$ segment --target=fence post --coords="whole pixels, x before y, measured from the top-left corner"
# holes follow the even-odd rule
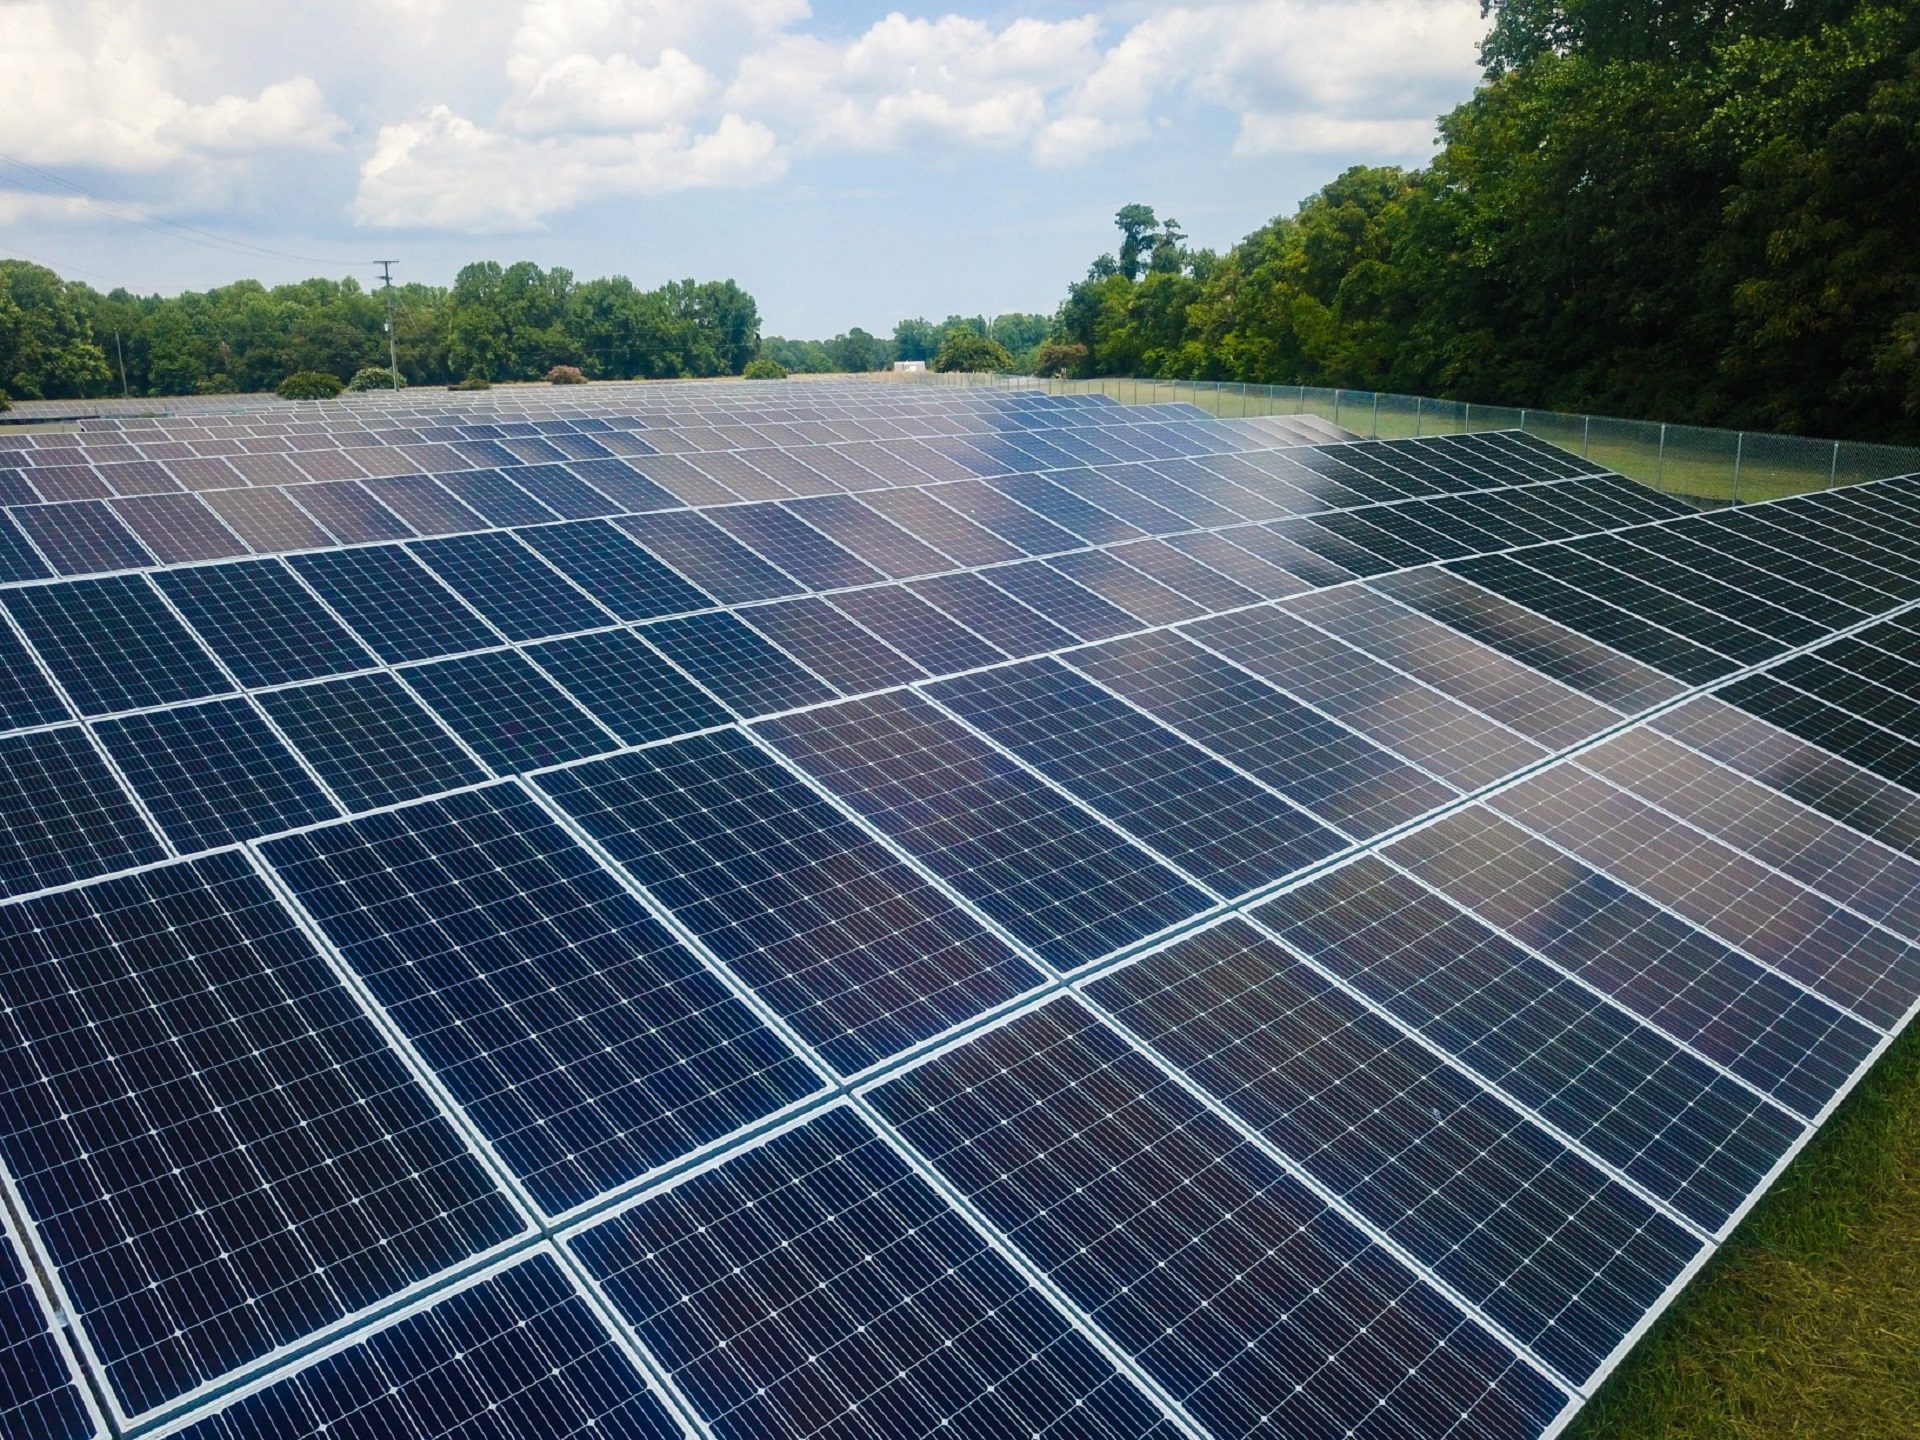
[[[1527,410],[1523,407],[1519,413],[1519,423],[1518,427],[1521,432],[1525,433],[1527,430],[1526,418],[1527,420]]]
[[[1462,423],[1462,434],[1471,434],[1471,402],[1463,402]]]
[[[1298,389],[1296,414],[1305,414],[1305,391],[1306,387],[1302,384],[1296,388]]]
[[[1660,428],[1659,445],[1656,462],[1656,487],[1663,487],[1664,461],[1664,452],[1667,433],[1667,423],[1662,421]]]
[[[1416,396],[1416,417],[1415,438],[1419,438],[1423,432],[1423,397]]]
[[[1837,484],[1837,465],[1840,447],[1840,441],[1835,441],[1833,445],[1828,488],[1834,488]]]
[[[1739,503],[1739,483],[1744,443],[1744,432],[1737,432],[1736,439],[1736,449],[1733,466],[1731,489],[1731,503],[1736,507]]]
[[[1332,423],[1337,427],[1339,423],[1340,409],[1340,396],[1341,392],[1339,388],[1335,386],[1334,393],[1333,412]]]
[[[1371,428],[1369,438],[1379,439],[1378,423],[1380,392],[1373,392]]]
[[[1583,439],[1582,458],[1590,458],[1590,439],[1591,415],[1583,416]]]

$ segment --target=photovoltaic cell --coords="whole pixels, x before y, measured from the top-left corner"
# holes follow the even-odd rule
[[[592,1229],[571,1243],[627,1319],[667,1366],[719,1440],[812,1434],[867,1440],[926,1434],[985,1440],[1017,1435],[1059,1440],[1167,1439],[1179,1432],[921,1179],[850,1111],[840,1108],[754,1148]]]
[[[153,580],[210,648],[244,685],[262,687],[372,667],[374,659],[278,561],[265,560],[233,564],[190,567],[160,572]]]
[[[1721,1229],[1802,1132],[1802,1126],[1776,1107],[1495,932],[1404,873],[1370,856],[1263,904],[1257,916],[1289,945],[1362,993],[1709,1231]]]
[[[911,682],[925,676],[920,667],[820,598],[805,597],[746,608],[739,613],[746,622],[844,695],[854,695]]]
[[[949,673],[995,663],[1005,658],[1001,652],[917,596],[894,585],[833,595],[831,604],[933,674]]]
[[[1307,708],[1258,678],[1173,633],[1161,633],[1125,638],[1067,656],[1071,665],[1352,836],[1361,839],[1410,820],[1455,798],[1454,789],[1406,764],[1349,729]]]
[[[0,1433],[44,1440],[81,1440],[99,1433],[82,1397],[80,1387],[53,1336],[47,1314],[36,1297],[7,1226],[0,1228]]]
[[[911,583],[908,588],[1007,655],[1021,658],[1078,644],[1076,637],[975,574],[962,573],[932,577]]]
[[[540,553],[621,620],[634,621],[705,609],[711,606],[709,598],[616,529],[601,523],[533,527],[517,532],[521,541]]]
[[[644,630],[647,639],[713,694],[741,716],[763,715],[835,698],[831,689],[729,613],[710,613],[654,623]]]
[[[1700,1249],[1688,1232],[1240,921],[1230,920],[1092,983],[1090,995],[1324,1185],[1575,1382],[1584,1380],[1624,1338]]]
[[[573,637],[530,647],[525,652],[623,741],[631,746],[729,723],[731,714],[636,635],[627,631],[608,631]]]
[[[616,738],[521,655],[508,651],[494,651],[409,668],[403,672],[406,682],[487,765],[500,774],[559,764],[618,748]]]
[[[544,1210],[559,1214],[764,1117],[820,1088],[818,1079],[631,895],[523,792],[509,785],[453,796],[270,842],[266,858]]]
[[[1459,1312],[1071,1001],[1061,999],[875,1090],[872,1102],[940,1172],[1205,1427],[1230,1435],[1533,1436],[1563,1407],[1562,1393]]]
[[[1875,1044],[1875,1031],[1551,847],[1477,807],[1460,812],[1397,843],[1387,852],[1391,858],[1494,925],[1801,1115],[1817,1116]]]
[[[1219,895],[1233,897],[1325,858],[1345,846],[1344,839],[1246,776],[1177,738],[1138,710],[1053,660],[1037,660],[931,684],[927,693]]]
[[[849,1074],[1026,991],[1040,977],[998,940],[810,788],[737,731],[726,731],[542,776],[539,783],[640,881],[837,1068]]]
[[[0,976],[0,1068],[9,1102],[0,1115],[0,1150],[118,1400],[130,1414],[148,1410],[521,1233],[515,1212],[240,854],[227,853],[0,909],[0,933],[15,961]]]
[[[1,599],[55,679],[84,714],[101,714],[228,693],[233,688],[218,666],[140,576],[121,576],[8,591]]]
[[[376,1440],[403,1435],[419,1440],[495,1440],[592,1435],[607,1440],[668,1440],[681,1434],[632,1362],[550,1256],[536,1255],[306,1366],[284,1380],[233,1402],[183,1433],[183,1440],[249,1440],[269,1434],[281,1440]]]
[[[510,640],[526,640],[603,627],[614,618],[507,533],[494,533],[417,542],[411,549]]]
[[[177,850],[184,854],[335,817],[339,813],[304,768],[243,699],[234,699],[125,716],[96,724],[96,732],[112,760]]]
[[[1206,907],[1206,896],[921,699],[892,693],[796,714],[757,727],[795,761],[1050,963],[1069,969],[1143,938]]]
[[[259,698],[263,708],[330,789],[350,811],[377,807],[479,782],[485,776],[480,768],[440,725],[390,674],[371,674],[263,693]]]
[[[735,604],[802,593],[804,588],[698,514],[670,513],[624,517],[617,524],[694,586],[723,604]]]
[[[13,729],[53,723],[68,718],[68,711],[29,652],[10,627],[0,623],[0,728]]]
[[[290,557],[295,571],[385,660],[396,663],[486,648],[500,643],[500,637],[399,546],[379,546]]]

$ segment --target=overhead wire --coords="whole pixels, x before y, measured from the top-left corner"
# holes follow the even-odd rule
[[[1,152],[0,163],[72,192],[107,217],[126,224],[171,230],[194,242],[233,252],[238,251],[314,264],[358,268],[369,263],[364,258],[322,257],[260,245],[159,216],[118,213],[131,207],[125,202],[113,200],[54,173]],[[15,176],[11,182],[43,195],[54,193]]]

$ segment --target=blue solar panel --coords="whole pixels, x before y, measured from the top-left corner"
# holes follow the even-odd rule
[[[233,699],[126,716],[97,724],[96,732],[110,757],[177,851],[187,853],[335,817],[339,812],[289,750],[243,699]]]
[[[620,1310],[673,1373],[715,1435],[730,1440],[805,1433],[875,1438],[901,1435],[1170,1437],[1179,1431],[856,1117],[841,1109],[746,1152],[579,1237],[573,1247],[604,1282]]]
[[[144,818],[80,727],[71,726],[0,738],[0,846],[0,889],[11,895],[53,886],[164,858],[164,852]]]
[[[275,560],[188,567],[159,573],[155,582],[218,657],[244,685],[274,685],[352,671],[374,665],[374,658]]]
[[[372,808],[470,784],[482,779],[485,773],[453,738],[390,674],[372,674],[264,693],[259,697],[262,708],[349,811]]]
[[[1056,967],[1072,968],[1190,917],[1208,903],[1199,891],[919,698],[885,695],[766,722],[759,728],[788,755]]]
[[[412,547],[416,555],[432,568],[503,634],[513,640],[526,640],[604,627],[615,618],[506,533],[493,533],[419,542]]]
[[[0,1152],[117,1399],[130,1414],[158,1406],[521,1233],[513,1208],[240,855],[227,853],[0,909],[0,932],[15,962],[0,973],[0,1070],[10,1102],[0,1114]]]
[[[1908,1019],[1920,997],[1920,627],[1908,619],[1920,483],[1886,483],[1702,514],[1517,432],[1332,444],[1310,416],[1217,421],[1191,405],[1140,411],[1101,397],[820,380],[803,386],[686,385],[366,397],[290,416],[265,403],[15,436],[0,478],[0,990],[0,1147],[26,1267],[0,1274],[0,1430],[313,1436],[806,1435],[1538,1435],[1558,1428]]]
[[[619,748],[619,740],[576,701],[552,683],[522,655],[508,651],[495,651],[406,668],[404,679],[487,766],[505,775],[562,763]]]
[[[1536,1435],[1564,1407],[1564,1394],[1455,1309],[1071,1001],[1058,1001],[876,1090],[873,1104],[965,1195],[1203,1424],[1221,1434]],[[1367,1358],[1357,1373],[1327,1357],[1357,1352]],[[1379,1387],[1354,1385],[1353,1376],[1370,1372],[1392,1380]]]
[[[1346,844],[1340,836],[1248,777],[1172,735],[1137,710],[1052,660],[1038,660],[932,684],[926,692],[1219,895],[1234,896],[1325,859]]]
[[[1029,990],[1040,977],[984,928],[744,736],[730,730],[546,775],[539,782],[640,881],[843,1073],[851,1073]]]
[[[541,554],[623,621],[642,620],[710,608],[709,598],[616,529],[602,524],[583,524],[535,527],[518,532],[522,541]]]
[[[384,660],[398,663],[485,648],[500,643],[500,637],[399,546],[379,546],[292,556],[290,564],[317,592]]]
[[[84,714],[102,714],[230,692],[234,688],[213,660],[140,576],[124,576],[11,590],[0,597],[57,682]]]
[[[542,1208],[557,1215],[746,1126],[818,1089],[821,1082],[631,895],[522,791],[506,786],[449,797],[268,843],[266,857]]]
[[[578,636],[529,647],[526,653],[627,744],[639,744],[729,723],[730,713],[638,636],[623,630]]]
[[[835,693],[823,682],[789,658],[731,614],[711,613],[653,623],[643,631],[647,640],[740,716],[760,716],[832,699]]]
[[[381,1440],[402,1435],[418,1440],[519,1440],[523,1437],[601,1436],[601,1440],[667,1440],[682,1434],[634,1363],[552,1259],[539,1255],[400,1320],[262,1390],[234,1401],[182,1434],[190,1440]]]

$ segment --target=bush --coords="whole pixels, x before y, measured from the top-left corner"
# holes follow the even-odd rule
[[[330,373],[314,371],[304,371],[291,374],[282,380],[276,390],[278,397],[286,399],[329,399],[341,394],[343,386],[338,377]]]
[[[10,400],[4,391],[0,391],[0,412],[5,412],[12,408]]]
[[[1088,347],[1078,343],[1053,341],[1041,345],[1036,352],[1032,373],[1038,376],[1071,375],[1080,370],[1087,362],[1089,355]]]
[[[482,374],[472,374],[461,380],[450,384],[447,388],[452,391],[476,391],[490,389],[490,380]]]
[[[952,334],[942,345],[931,366],[933,370],[943,372],[1005,372],[1014,369],[1014,361],[1005,347],[998,342],[970,330]]]
[[[588,382],[580,367],[569,365],[555,365],[547,373],[545,378],[548,383],[558,385],[583,384]]]
[[[782,380],[788,378],[789,373],[786,367],[770,357],[760,356],[749,362],[742,372],[743,378],[751,380],[761,380],[765,379]]]
[[[405,387],[406,382],[403,376],[397,377],[395,372],[387,367],[368,366],[359,369],[348,383],[347,390],[355,391],[386,390]]]

